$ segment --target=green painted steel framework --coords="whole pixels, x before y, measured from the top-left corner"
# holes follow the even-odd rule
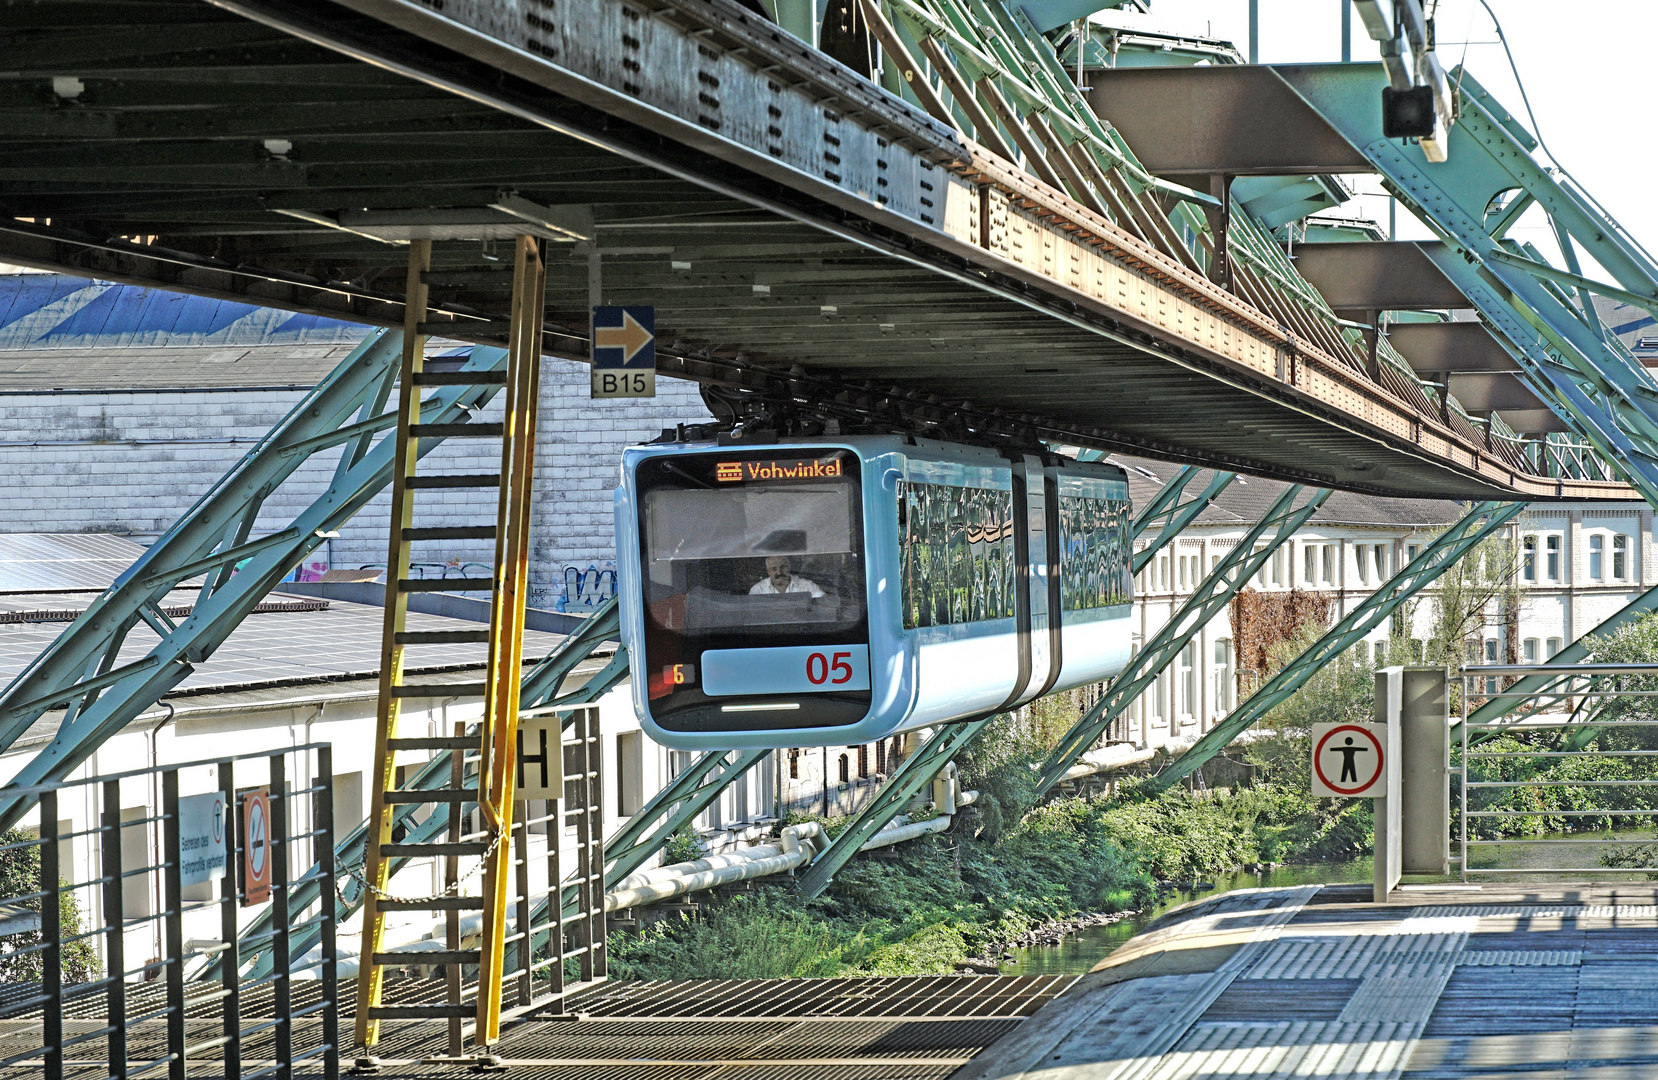
[[[1190,775],[1297,690],[1320,669],[1339,660],[1346,651],[1391,617],[1395,611],[1526,508],[1526,504],[1488,502],[1472,505],[1463,516],[1428,543],[1420,553],[1377,590],[1369,595],[1308,648],[1281,668],[1236,709],[1204,734],[1196,744],[1159,773],[1155,785],[1164,789]]]

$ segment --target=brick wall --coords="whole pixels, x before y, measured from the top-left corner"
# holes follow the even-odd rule
[[[0,393],[0,470],[10,481],[0,496],[0,532],[117,532],[147,543],[165,531],[305,395],[300,390],[214,390],[191,392]],[[590,402],[586,365],[547,360],[543,375],[537,454],[537,502],[533,527],[534,604],[546,606],[563,586],[565,568],[613,561],[612,497],[622,447],[654,437],[663,427],[709,419],[693,383],[659,377],[656,400]],[[344,567],[384,563],[390,492],[381,492],[328,545],[332,566]],[[282,527],[328,487],[338,454],[329,452],[313,457],[269,497],[260,516],[255,535]],[[494,493],[479,491],[421,492],[418,523],[437,526],[490,523],[495,515]],[[493,472],[499,468],[499,444],[491,440],[448,440],[423,461],[423,471]],[[491,562],[492,541],[422,543],[415,554],[436,573],[444,563]],[[482,419],[499,419],[497,404]]]

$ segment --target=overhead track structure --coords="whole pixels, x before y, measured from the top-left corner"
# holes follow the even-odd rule
[[[36,0],[0,11],[0,37],[23,62],[9,81],[28,90],[7,112],[0,254],[7,261],[397,326],[403,321],[402,265],[412,220],[424,228],[529,225],[549,238],[544,353],[585,360],[590,281],[611,301],[656,305],[660,372],[758,394],[778,405],[969,437],[1044,439],[1377,494],[1487,498],[1618,498],[1617,485],[1535,475],[1518,447],[1486,440],[1456,409],[1443,409],[1402,364],[1373,365],[1360,331],[1342,324],[1247,209],[1206,177],[1195,187],[1158,177],[1108,114],[1096,116],[1026,15],[995,0],[858,0],[881,45],[880,71],[855,71],[733,0],[666,0],[647,11],[622,0],[571,0],[550,11],[494,0],[455,0],[439,10],[415,0],[160,0],[140,10],[83,0]],[[428,322],[448,338],[498,342],[505,333],[510,273],[478,273],[475,241],[434,240]]]
[[[1380,173],[1390,192],[1440,237],[1439,242],[1310,244],[1297,249],[1297,266],[1337,311],[1375,326],[1381,311],[1445,307],[1474,311],[1512,366],[1492,371],[1502,361],[1485,341],[1459,360],[1446,356],[1428,331],[1407,331],[1392,345],[1419,354],[1411,365],[1460,394],[1469,412],[1500,417],[1513,432],[1548,433],[1562,420],[1650,503],[1658,498],[1658,383],[1634,355],[1600,323],[1591,299],[1598,295],[1658,311],[1658,264],[1581,189],[1531,157],[1539,142],[1468,73],[1454,72],[1461,115],[1449,130],[1447,160],[1431,161],[1421,146],[1385,138],[1374,102],[1389,76],[1379,63],[1090,72],[1090,101],[1122,130],[1151,171],[1177,182],[1198,174],[1261,175]],[[1553,266],[1542,251],[1509,235],[1528,211],[1540,215],[1557,240],[1565,267]],[[1610,280],[1584,274],[1589,260]]]

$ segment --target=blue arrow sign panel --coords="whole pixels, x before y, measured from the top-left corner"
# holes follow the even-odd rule
[[[592,321],[592,347],[591,397],[595,399],[610,398],[650,398],[655,396],[655,357],[654,306],[594,306]]]
[[[654,306],[595,306],[593,310],[592,326],[594,366],[598,368],[616,368],[655,369]]]

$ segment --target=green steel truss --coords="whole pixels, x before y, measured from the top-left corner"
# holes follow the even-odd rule
[[[1591,652],[1586,643],[1590,638],[1608,635],[1623,626],[1658,609],[1658,587],[1654,587],[1553,656],[1542,666],[1569,668],[1585,663]],[[1467,720],[1474,725],[1491,723],[1538,694],[1547,692],[1570,677],[1550,674],[1525,675],[1517,679],[1501,693],[1491,697],[1468,714]],[[1452,716],[1453,728],[1463,722],[1461,717]]]
[[[1372,163],[1401,202],[1446,241],[1428,253],[1498,332],[1534,390],[1645,498],[1658,506],[1658,382],[1620,341],[1600,324],[1590,297],[1608,297],[1658,313],[1658,264],[1562,170],[1540,165],[1531,155],[1538,142],[1469,75],[1459,70],[1451,78],[1460,88],[1461,115],[1450,135],[1448,161],[1431,165],[1418,147],[1384,139],[1375,102],[1386,77],[1379,65],[1301,65],[1275,69],[1298,93]],[[1565,269],[1552,265],[1535,247],[1507,235],[1525,211],[1541,212],[1561,247]],[[1611,283],[1581,273],[1580,253],[1605,270]]]
[[[331,533],[361,509],[391,479],[391,445],[373,436],[395,424],[396,413],[386,408],[398,371],[401,334],[377,330],[347,357],[0,694],[0,750],[8,746],[50,709],[65,707],[55,738],[22,768],[10,785],[25,786],[65,777],[105,741],[159,699],[215,651],[258,602]],[[339,453],[333,484],[283,528],[258,540],[249,539],[261,508],[277,488],[314,454]],[[464,424],[500,390],[498,382],[444,387],[425,400],[422,413],[428,423]],[[168,590],[199,575],[203,582],[192,614],[176,624],[161,608]],[[118,653],[141,621],[160,639],[140,659],[117,664]],[[463,370],[494,373],[504,365],[505,350],[479,347]],[[6,798],[0,787],[0,826],[14,824],[28,808],[26,800]],[[422,440],[420,454],[429,453],[441,439]]]
[[[1129,707],[1155,680],[1214,616],[1220,613],[1270,558],[1329,499],[1329,490],[1317,489],[1299,508],[1295,504],[1303,489],[1291,485],[1197,586],[1192,595],[1163,627],[1150,637],[1111,684],[1100,700],[1063,735],[1043,766],[1037,785],[1038,797],[1060,782],[1079,756],[1092,747],[1113,720]],[[1269,530],[1273,533],[1264,545],[1257,546]]]
[[[1391,616],[1402,605],[1434,581],[1472,549],[1526,508],[1524,503],[1485,502],[1473,505],[1460,519],[1431,541],[1417,557],[1339,620],[1321,638],[1269,678],[1250,697],[1200,738],[1193,748],[1169,764],[1156,777],[1156,786],[1163,790],[1191,774],[1298,689],[1321,668],[1338,660],[1344,652]]]
[[[1180,498],[1187,486],[1200,470],[1190,465],[1181,469],[1134,518],[1131,531],[1136,538],[1155,525],[1160,526],[1158,533],[1143,549],[1135,552],[1132,569],[1137,574],[1231,484],[1237,474],[1229,472],[1215,472],[1202,492],[1182,502]]]

